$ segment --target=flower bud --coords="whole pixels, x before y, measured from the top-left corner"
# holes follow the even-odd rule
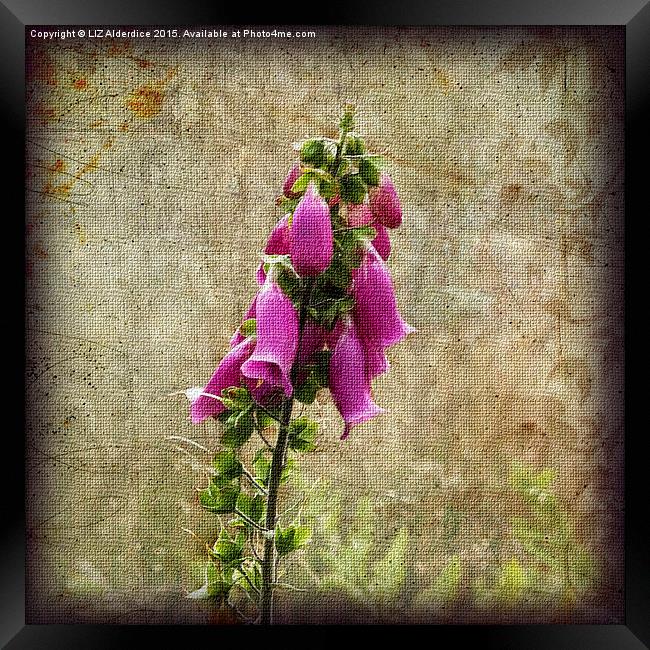
[[[373,223],[375,218],[367,203],[363,203],[359,204],[348,204],[347,207],[347,219],[346,219],[348,227],[354,228],[370,224],[374,225]]]
[[[290,254],[293,267],[300,277],[317,276],[328,268],[331,262],[333,254],[333,236],[329,209],[327,203],[318,194],[313,183],[310,183],[303,197],[294,211],[290,232],[291,248]]]
[[[291,191],[291,187],[292,188],[296,180],[300,177],[301,173],[301,167],[299,163],[295,163],[291,168],[286,177],[283,186],[283,194],[288,198],[295,198],[300,195]]]
[[[270,235],[264,250],[264,255],[285,255],[290,253],[290,235],[289,222],[290,214],[287,214],[278,221]],[[264,263],[259,264],[256,274],[257,281],[260,286],[264,285],[266,278],[266,274],[264,270]]]
[[[303,143],[300,150],[300,158],[303,163],[315,167],[324,167],[330,164],[334,161],[334,157],[323,140],[315,139],[310,139]]]
[[[365,147],[364,140],[358,136],[351,134],[347,134],[346,141],[343,153],[346,155],[362,155],[365,151]]]
[[[402,223],[402,211],[399,199],[391,179],[387,174],[382,173],[380,179],[379,186],[375,188],[371,188],[369,192],[369,205],[378,222],[389,228],[396,228]]]

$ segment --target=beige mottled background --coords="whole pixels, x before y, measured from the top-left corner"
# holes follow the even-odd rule
[[[349,100],[358,106],[358,128],[371,149],[384,154],[404,205],[404,225],[394,233],[391,266],[402,311],[419,332],[391,350],[392,372],[376,381],[376,398],[390,413],[356,429],[348,442],[339,442],[340,422],[329,400],[313,410],[323,425],[318,450],[301,462],[306,482],[326,480],[350,502],[368,495],[377,508],[377,530],[388,539],[405,523],[410,531],[410,580],[417,591],[446,563],[450,549],[441,542],[445,513],[457,513],[455,546],[468,579],[522,551],[509,536],[509,520],[519,507],[506,486],[512,460],[557,471],[555,491],[574,524],[578,541],[598,560],[598,581],[566,616],[569,621],[607,623],[622,621],[622,447],[623,29],[593,28],[318,28],[310,40],[69,40],[45,44],[28,39],[27,132],[27,299],[28,615],[30,622],[202,622],[209,611],[182,597],[197,586],[195,569],[202,547],[183,528],[209,537],[215,529],[196,503],[194,488],[202,483],[198,458],[168,437],[185,436],[214,449],[216,424],[190,425],[184,396],[168,394],[206,382],[255,290],[256,256],[279,214],[274,202],[294,155],[290,144],[308,135],[334,135],[341,106]],[[468,605],[423,614],[418,621],[500,621],[498,608],[478,614]],[[546,607],[509,615],[519,622],[554,620]],[[286,616],[300,620],[299,602]],[[410,621],[411,610],[398,613],[396,620]]]

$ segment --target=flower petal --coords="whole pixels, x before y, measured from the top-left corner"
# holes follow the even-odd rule
[[[391,252],[391,245],[389,236],[386,227],[376,222],[373,226],[377,233],[375,237],[372,241],[372,244],[384,261],[388,260]]]
[[[242,323],[248,320],[256,317],[256,305],[257,295],[256,295],[248,309],[245,313],[243,318]],[[246,338],[241,332],[239,326],[236,331],[233,335],[230,340],[230,346],[234,347]]]
[[[286,197],[291,198],[295,198],[299,195],[291,191],[291,187],[292,188],[296,180],[300,177],[301,173],[301,167],[299,163],[295,163],[291,168],[286,177],[283,186],[283,193]]]
[[[256,337],[257,341],[253,355],[242,365],[241,372],[246,378],[262,380],[272,386],[280,386],[288,397],[294,392],[290,379],[291,370],[296,354],[298,340],[299,322],[298,313],[291,301],[274,282],[268,278],[258,295],[256,306]]]
[[[220,363],[199,396],[191,402],[190,409],[191,421],[195,424],[199,423],[209,417],[217,415],[226,409],[221,401],[215,398],[221,396],[222,390],[234,386],[240,386],[240,370],[243,364],[251,355],[255,347],[255,340],[253,336],[245,339],[230,350]]]
[[[346,316],[339,323],[335,331],[338,338],[335,343],[329,369],[329,384],[333,400],[345,423],[345,428],[341,439],[347,438],[351,428],[385,412],[385,410],[375,404],[371,394],[371,388],[366,369],[366,360],[362,344],[353,321],[350,317]]]
[[[402,319],[397,307],[393,284],[389,271],[384,261],[372,245],[367,244],[363,261],[359,268],[353,270],[352,293],[355,301],[354,312],[354,318],[361,336],[373,339],[376,343],[385,347],[398,343],[407,335],[415,330]]]

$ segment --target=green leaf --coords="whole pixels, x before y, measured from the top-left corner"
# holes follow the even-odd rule
[[[359,204],[363,202],[367,191],[366,185],[358,174],[343,176],[340,180],[340,194],[343,201],[348,203]]]
[[[231,565],[240,563],[243,558],[243,554],[245,542],[245,534],[241,532],[233,539],[224,527],[220,533],[218,538],[215,542],[211,551],[213,555],[226,565]]]
[[[458,554],[452,556],[448,563],[444,567],[439,575],[435,579],[431,592],[432,597],[435,601],[447,603],[452,601],[459,597],[462,578],[462,573],[460,557]]]
[[[294,397],[302,403],[308,405],[314,403],[319,386],[317,382],[312,377],[311,372],[304,381],[296,386],[294,390]]]
[[[329,365],[332,354],[331,350],[321,351],[314,354],[312,358],[312,377],[320,387],[328,387],[329,383]]]
[[[291,270],[285,267],[280,267],[275,278],[277,284],[286,296],[290,298],[294,304],[298,304],[301,294],[301,290],[300,281]]]
[[[326,167],[333,162],[334,158],[331,146],[322,139],[313,138],[306,141],[302,144],[300,151],[300,158],[303,163],[317,167]],[[292,191],[299,191],[292,189]]]
[[[354,300],[352,296],[346,295],[342,297],[330,297],[320,293],[316,299],[312,302],[312,306],[308,310],[311,317],[318,323],[331,332],[335,325],[339,316],[352,310],[354,306]]]
[[[277,426],[278,424],[277,418],[279,418],[279,412],[275,414],[274,410],[280,410],[272,407],[265,407],[264,409],[260,408],[257,408],[256,413],[257,428],[262,431],[272,426]]]
[[[314,443],[318,428],[318,423],[305,416],[301,416],[292,420],[289,426],[289,447],[297,451],[312,451],[315,447]]]
[[[379,185],[380,178],[378,169],[374,163],[369,159],[363,158],[359,160],[358,167],[359,175],[364,182],[368,185],[375,186]]]
[[[210,511],[219,514],[226,514],[234,511],[240,487],[229,484],[221,486],[211,483],[208,487],[200,492],[199,499],[201,506]]]
[[[252,405],[241,411],[232,413],[224,423],[224,430],[222,434],[221,441],[224,446],[234,448],[240,447],[248,441],[252,434],[255,428],[255,423],[254,414]]]
[[[514,602],[520,599],[524,590],[528,585],[528,580],[524,569],[516,558],[512,558],[502,569],[498,585],[498,594],[501,599],[510,602]]]
[[[311,536],[311,530],[305,526],[290,526],[284,529],[277,525],[275,535],[275,546],[279,556],[283,556],[300,548],[305,545]]]
[[[271,452],[265,448],[260,448],[253,459],[252,465],[255,475],[255,479],[262,485],[266,487],[268,485],[271,463]]]
[[[260,524],[265,512],[265,499],[260,493],[253,496],[248,495],[247,493],[241,492],[238,498],[236,506],[238,510],[256,523]]]
[[[327,200],[336,195],[337,189],[336,183],[334,181],[331,177],[321,176],[319,179],[319,195],[323,198]]]
[[[318,180],[318,175],[313,171],[307,171],[300,176],[294,183],[291,188],[291,191],[295,193],[300,193],[304,192],[307,188],[310,182],[314,182]]]
[[[214,457],[213,464],[218,476],[222,479],[228,481],[240,477],[243,471],[242,464],[232,450],[226,450],[217,453]]]
[[[233,585],[232,576],[232,571],[226,570],[222,572],[213,562],[207,562],[205,570],[205,582],[201,588],[189,594],[187,598],[199,599],[225,598]]]
[[[384,557],[374,565],[373,576],[375,586],[372,590],[374,598],[381,602],[392,602],[399,597],[406,581],[407,573],[407,556],[409,537],[407,528],[403,527],[397,533]]]
[[[235,386],[230,387],[222,390],[221,395],[221,401],[228,410],[233,411],[238,411],[244,409],[252,403],[252,398],[247,388]]]
[[[262,587],[262,574],[259,562],[251,560],[246,565],[239,568],[238,572],[243,578],[244,576],[249,579],[240,579],[239,584],[252,595],[256,593],[254,589],[251,586],[251,584],[260,591]]]
[[[288,213],[292,214],[300,200],[300,197],[296,198],[290,198],[283,196],[280,200],[279,207],[283,214],[287,214]]]
[[[244,337],[252,336],[256,334],[256,318],[250,318],[243,322],[240,327],[240,332]]]
[[[360,137],[354,134],[348,134],[346,138],[344,147],[343,151],[344,155],[362,155],[365,151],[365,145],[364,140]]]

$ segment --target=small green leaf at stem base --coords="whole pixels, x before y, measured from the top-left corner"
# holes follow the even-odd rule
[[[315,447],[314,443],[318,428],[318,423],[304,416],[293,419],[289,427],[289,447],[296,451],[312,451]]]
[[[302,547],[307,543],[311,536],[311,530],[305,526],[290,526],[284,529],[277,525],[275,539],[275,546],[279,556],[284,556]]]

